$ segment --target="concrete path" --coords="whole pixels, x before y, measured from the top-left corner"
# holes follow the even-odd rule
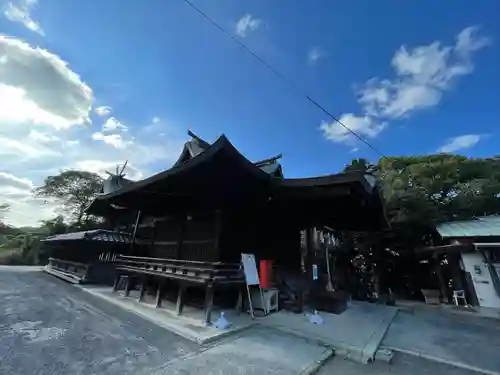
[[[200,344],[206,344],[218,340],[255,324],[255,320],[252,320],[250,315],[246,314],[238,314],[234,311],[225,311],[227,320],[231,323],[231,328],[224,330],[217,329],[214,325],[206,327],[203,323],[204,318],[202,309],[185,306],[182,315],[177,315],[175,302],[163,300],[161,308],[157,308],[155,302],[155,296],[151,295],[144,296],[142,302],[138,302],[139,292],[138,290],[131,291],[128,297],[123,297],[123,290],[113,293],[111,286],[100,287],[85,285],[78,285],[77,287],[95,296],[143,318],[180,336]],[[215,308],[212,312],[212,321],[215,322],[221,313]]]
[[[42,272],[6,271],[0,270],[0,373],[15,375],[50,374],[64,375],[91,374],[114,375],[149,373],[166,362],[186,355],[200,349],[198,345],[182,338],[83,292],[75,287]]]
[[[262,328],[252,327],[239,337],[223,342],[204,351],[193,354],[186,360],[176,360],[151,375],[188,375],[243,374],[284,375],[299,374],[303,375],[313,373],[328,359],[332,356],[332,351],[322,346],[308,342],[297,337],[268,328]]]
[[[343,359],[339,357],[335,357],[326,363],[317,374],[320,375],[413,375],[477,375],[477,373],[469,370],[462,369],[449,365],[406,354],[396,353],[391,364],[380,362],[371,363],[366,365]]]
[[[499,320],[477,317],[471,317],[439,312],[417,311],[413,313],[399,312],[389,329],[381,345],[397,351],[408,353],[441,362],[487,374],[500,374],[500,324]]]
[[[366,363],[372,360],[384,336],[392,321],[398,312],[397,308],[362,302],[351,302],[349,308],[341,314],[319,313],[325,323],[321,325],[311,324],[305,315],[282,311],[267,316],[258,320],[259,324],[295,334],[302,337],[333,347],[338,354],[358,362]]]
[[[21,375],[44,374],[73,375],[97,374],[101,375],[200,374],[291,374],[304,375],[314,370],[332,354],[331,350],[319,345],[273,329],[252,327],[220,342],[202,346],[174,334],[79,288],[42,272],[10,269],[6,272],[0,271],[0,374]]]

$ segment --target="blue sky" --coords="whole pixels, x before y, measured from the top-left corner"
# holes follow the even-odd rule
[[[28,192],[46,176],[65,168],[79,168],[102,173],[129,158],[128,176],[138,179],[169,167],[178,155],[189,128],[210,142],[223,132],[251,161],[283,153],[284,174],[291,178],[339,172],[351,158],[366,157],[376,162],[379,155],[352,137],[299,94],[307,93],[386,155],[411,155],[444,151],[476,156],[497,155],[500,93],[500,26],[498,19],[500,4],[496,1],[404,1],[280,1],[192,0],[196,5],[300,88],[297,92],[180,0],[125,1],[121,0],[14,0],[0,2],[0,156],[4,162],[0,168],[0,198],[13,206],[6,220],[14,224],[33,224],[56,213],[55,206],[34,201]]]

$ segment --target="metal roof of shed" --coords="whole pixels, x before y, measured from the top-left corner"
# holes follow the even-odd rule
[[[441,237],[445,238],[464,237],[500,237],[500,216],[488,216],[466,221],[461,221],[444,223],[437,225],[436,229]]]

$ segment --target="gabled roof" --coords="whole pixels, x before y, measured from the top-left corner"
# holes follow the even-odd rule
[[[190,131],[187,132],[192,138],[190,141],[186,142],[180,155],[178,159],[174,164],[173,167],[175,167],[199,155],[208,149],[211,145],[207,142],[203,140]]]
[[[209,149],[212,145],[199,137],[189,130],[187,134],[193,138],[184,144],[184,146],[180,156],[174,164],[173,167],[179,166],[187,161],[196,157]],[[258,161],[253,163],[254,165],[270,175],[274,177],[283,177],[282,169],[281,165],[276,161],[283,156],[280,154],[276,156],[271,158]]]
[[[67,233],[55,235],[50,236],[43,240],[43,242],[68,241],[76,241],[80,240],[93,241],[103,242],[122,243],[127,244],[131,242],[131,236],[129,233],[119,232],[101,229],[97,229],[93,230],[83,231],[77,232]]]
[[[120,189],[126,186],[130,185],[134,183],[134,181],[127,179],[122,176],[116,175],[110,175],[103,183],[103,185],[100,194],[107,194]]]
[[[109,207],[105,207],[95,201],[114,196],[119,195],[123,192],[128,191],[147,186],[151,183],[187,170],[193,166],[193,160],[197,160],[194,164],[205,161],[223,149],[228,151],[238,160],[240,160],[240,165],[246,165],[247,170],[254,169],[253,173],[256,175],[260,173],[255,171],[262,171],[267,175],[273,177],[283,178],[282,167],[277,161],[281,156],[281,154],[274,157],[253,163],[249,161],[235,149],[223,134],[215,143],[211,144],[205,141],[189,130],[188,134],[192,139],[186,142],[179,157],[170,169],[136,182],[124,178],[120,176],[110,176],[104,183],[101,192],[85,211],[99,215],[109,214],[112,211],[116,211],[117,214],[121,214],[127,208],[111,203]],[[265,174],[261,174],[261,179],[264,175]]]
[[[98,195],[94,201],[88,209],[89,212],[94,212],[97,207],[97,201],[107,200],[110,204],[115,204],[120,206],[131,199],[136,199],[133,195],[146,191],[150,194],[159,194],[163,196],[202,195],[222,196],[231,194],[236,185],[248,192],[256,192],[268,185],[274,176],[266,172],[244,157],[229,141],[223,134],[204,151],[193,157],[175,164],[172,168],[107,194]]]
[[[443,223],[436,226],[436,230],[442,238],[476,237],[500,237],[500,216],[486,216],[471,220]]]
[[[277,163],[273,163],[275,164],[266,164],[258,167],[261,169],[261,170],[270,175],[274,177],[279,177],[283,178],[283,175],[281,165]]]
[[[358,228],[377,229],[388,227],[381,196],[372,176],[359,172],[350,172],[310,178],[288,179],[283,177],[281,166],[277,161],[281,155],[254,163],[243,156],[223,134],[211,145],[190,133],[193,139],[186,143],[181,156],[172,168],[107,194],[98,196],[88,209],[89,213],[105,216],[117,213],[116,207],[122,207],[127,210],[140,210],[152,215],[169,210],[173,212],[203,208],[231,207],[241,201],[247,204],[268,202],[281,212],[289,212],[288,217],[302,216],[305,222],[313,217],[319,225],[327,225],[354,229]]]

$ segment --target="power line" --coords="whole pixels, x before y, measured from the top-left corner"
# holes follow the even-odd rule
[[[350,133],[374,151],[380,156],[384,156],[376,147],[371,144],[356,132],[352,130],[329,111],[297,86],[294,82],[290,80],[273,67],[253,51],[225,29],[217,22],[210,17],[189,0],[182,0],[190,7],[214,26],[227,37],[236,43],[244,50],[256,59],[300,94],[304,99],[312,104],[344,128]]]

